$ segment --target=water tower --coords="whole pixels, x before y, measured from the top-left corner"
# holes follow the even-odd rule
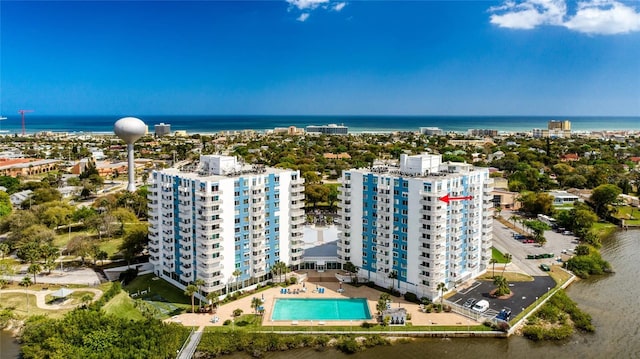
[[[147,127],[143,121],[134,117],[126,117],[118,120],[114,125],[114,131],[116,135],[127,143],[128,163],[128,183],[127,190],[131,192],[135,192],[135,177],[134,154],[134,142],[147,133]]]

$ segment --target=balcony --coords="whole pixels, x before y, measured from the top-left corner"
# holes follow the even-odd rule
[[[197,264],[197,268],[199,275],[204,276],[206,272],[207,273],[216,271],[220,269],[221,269],[221,267],[220,263],[203,263],[201,262]]]
[[[202,255],[210,256],[219,251],[221,249],[217,248],[213,248],[212,246],[206,245],[199,245],[197,248],[197,252]]]
[[[202,254],[197,255],[197,262],[200,264],[206,265],[210,267],[211,266],[219,264],[222,260],[224,256],[220,255],[219,256],[214,258],[214,257]]]

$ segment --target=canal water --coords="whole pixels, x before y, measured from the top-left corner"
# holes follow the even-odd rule
[[[354,355],[346,355],[333,350],[321,352],[311,349],[306,349],[266,354],[267,359],[323,359],[327,358],[348,359],[385,359],[392,358],[405,359],[430,357],[472,359],[491,357],[512,358],[625,358],[640,357],[640,285],[637,285],[640,272],[640,230],[631,230],[618,233],[604,243],[601,256],[612,264],[615,274],[579,281],[568,287],[568,294],[585,311],[591,314],[596,328],[596,334],[576,334],[569,340],[561,342],[550,342],[536,343],[515,335],[507,339],[466,338],[448,339],[418,339],[411,343],[370,349]],[[16,358],[20,350],[5,331],[1,333],[0,358]],[[249,358],[242,353],[226,357],[232,359]]]

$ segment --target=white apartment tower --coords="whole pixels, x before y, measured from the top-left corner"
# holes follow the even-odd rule
[[[156,274],[183,289],[197,278],[204,280],[203,293],[219,291],[222,295],[265,281],[269,278],[271,266],[280,260],[295,269],[301,263],[304,214],[304,191],[303,180],[298,171],[252,166],[240,166],[235,157],[223,156],[201,156],[198,172],[184,172],[173,168],[153,172],[149,195],[149,242],[150,260]]]
[[[439,283],[445,283],[447,289],[485,272],[491,257],[492,235],[492,182],[487,168],[480,168],[464,163],[442,163],[440,155],[421,154],[413,156],[401,155],[399,167],[377,166],[367,169],[354,169],[343,172],[339,198],[340,202],[341,228],[338,247],[338,256],[342,263],[351,262],[359,269],[359,276],[366,278],[385,288],[393,287],[403,293],[408,292],[434,299],[441,295],[437,288]]]

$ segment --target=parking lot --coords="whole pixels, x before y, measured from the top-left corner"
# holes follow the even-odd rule
[[[548,265],[557,264],[561,264],[559,260],[567,260],[572,254],[578,242],[576,237],[572,235],[566,235],[549,230],[544,233],[547,242],[542,248],[534,243],[524,243],[514,238],[515,232],[497,220],[494,220],[493,233],[493,246],[503,253],[508,253],[512,255],[512,262],[519,268],[526,273],[533,276],[542,275],[544,273],[540,268],[540,264],[544,263]],[[553,254],[552,258],[532,259],[527,259],[527,255],[534,255],[549,254]],[[510,213],[505,213],[502,217],[509,218]]]
[[[509,284],[513,295],[506,299],[492,298],[489,293],[496,288],[491,281],[475,281],[458,290],[448,301],[462,306],[470,297],[478,301],[485,299],[489,302],[489,308],[482,314],[486,317],[494,317],[504,308],[508,308],[512,311],[511,318],[516,316],[556,285],[555,281],[540,268],[540,264],[553,265],[560,265],[562,261],[570,258],[577,243],[577,238],[572,235],[566,235],[549,230],[544,233],[547,243],[541,247],[534,243],[526,243],[513,237],[517,233],[497,220],[494,220],[493,233],[493,246],[503,253],[508,253],[512,255],[511,263],[507,265],[506,272],[513,271],[526,273],[535,279],[531,282],[514,282]],[[547,258],[527,259],[527,256],[540,257],[545,254],[553,254]],[[496,270],[497,274],[502,271],[502,265],[498,264]],[[511,212],[502,213],[504,218],[510,218]]]
[[[479,301],[483,299],[488,301],[490,305],[488,309],[483,314],[488,317],[493,317],[499,313],[503,308],[507,307],[512,310],[512,318],[516,316],[529,306],[533,304],[536,300],[556,285],[554,280],[545,274],[540,276],[535,276],[533,282],[516,282],[510,284],[510,288],[513,294],[510,298],[504,299],[492,298],[489,293],[496,288],[491,281],[475,281],[467,288],[460,290],[447,301],[461,305],[469,298],[473,298]]]

